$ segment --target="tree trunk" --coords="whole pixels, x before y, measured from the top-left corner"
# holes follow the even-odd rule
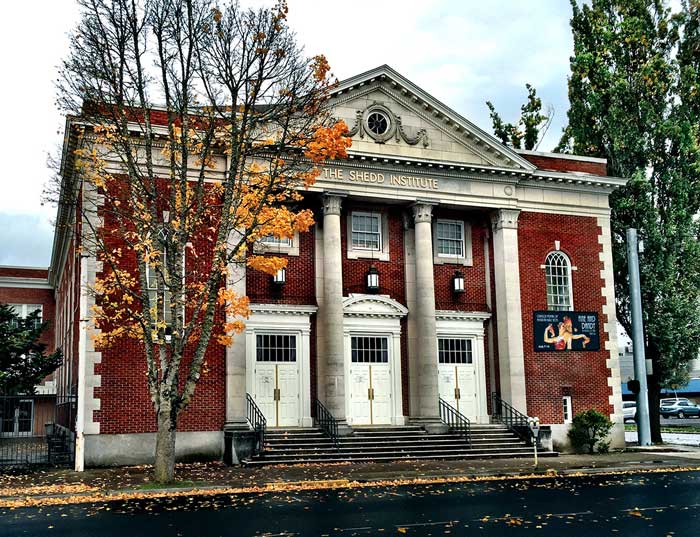
[[[167,483],[174,480],[175,450],[176,431],[175,422],[168,404],[168,408],[160,408],[157,415],[158,423],[158,427],[156,440],[155,457],[155,480],[160,483]]]
[[[663,443],[661,433],[659,405],[660,397],[660,388],[657,376],[652,374],[647,377],[648,396],[650,423],[651,441],[655,444],[659,444]]]

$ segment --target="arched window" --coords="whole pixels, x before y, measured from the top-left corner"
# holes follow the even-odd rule
[[[573,310],[572,282],[571,281],[571,264],[567,255],[560,251],[554,251],[547,255],[545,263],[546,290],[547,292],[547,306],[549,310]]]

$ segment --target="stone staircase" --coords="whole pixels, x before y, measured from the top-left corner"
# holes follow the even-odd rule
[[[337,449],[326,434],[318,428],[268,429],[266,435],[265,450],[244,462],[249,465],[355,462],[383,462],[401,460],[424,460],[428,459],[455,460],[525,457],[533,457],[533,449],[502,424],[471,425],[471,446],[458,434],[452,433],[429,435],[421,426],[373,426],[355,427],[352,435],[339,438]],[[556,456],[557,452],[544,452],[539,456]]]

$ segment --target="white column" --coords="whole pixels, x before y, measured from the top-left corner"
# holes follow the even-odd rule
[[[519,411],[527,413],[522,324],[522,317],[519,270],[518,223],[519,210],[501,209],[492,216],[493,230],[494,270],[495,279],[498,347],[501,397]]]
[[[246,377],[246,332],[233,335],[233,343],[226,348],[226,428],[248,428],[246,414],[246,394],[247,390]],[[245,262],[230,264],[226,285],[241,297],[246,295],[246,271]],[[234,229],[229,238],[229,248],[233,248],[241,238],[240,232]],[[235,319],[226,319],[232,321]]]
[[[415,308],[416,346],[418,371],[409,371],[410,376],[418,375],[418,409],[412,409],[412,413],[417,412],[413,417],[424,418],[439,418],[438,403],[439,399],[437,350],[433,261],[432,228],[431,224],[432,216],[432,205],[428,203],[418,203],[413,206],[415,226]]]
[[[325,378],[318,379],[325,384],[325,404],[336,419],[346,420],[344,347],[342,273],[341,229],[340,220],[342,197],[338,195],[325,195],[323,199],[323,302],[319,309],[318,321],[323,323],[324,353],[318,359],[325,362],[320,369],[325,372]]]

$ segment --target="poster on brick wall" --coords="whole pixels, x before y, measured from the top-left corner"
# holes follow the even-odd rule
[[[538,352],[555,351],[598,351],[600,347],[598,324],[598,314],[594,312],[550,311],[535,311],[533,323],[534,329],[534,350]]]

